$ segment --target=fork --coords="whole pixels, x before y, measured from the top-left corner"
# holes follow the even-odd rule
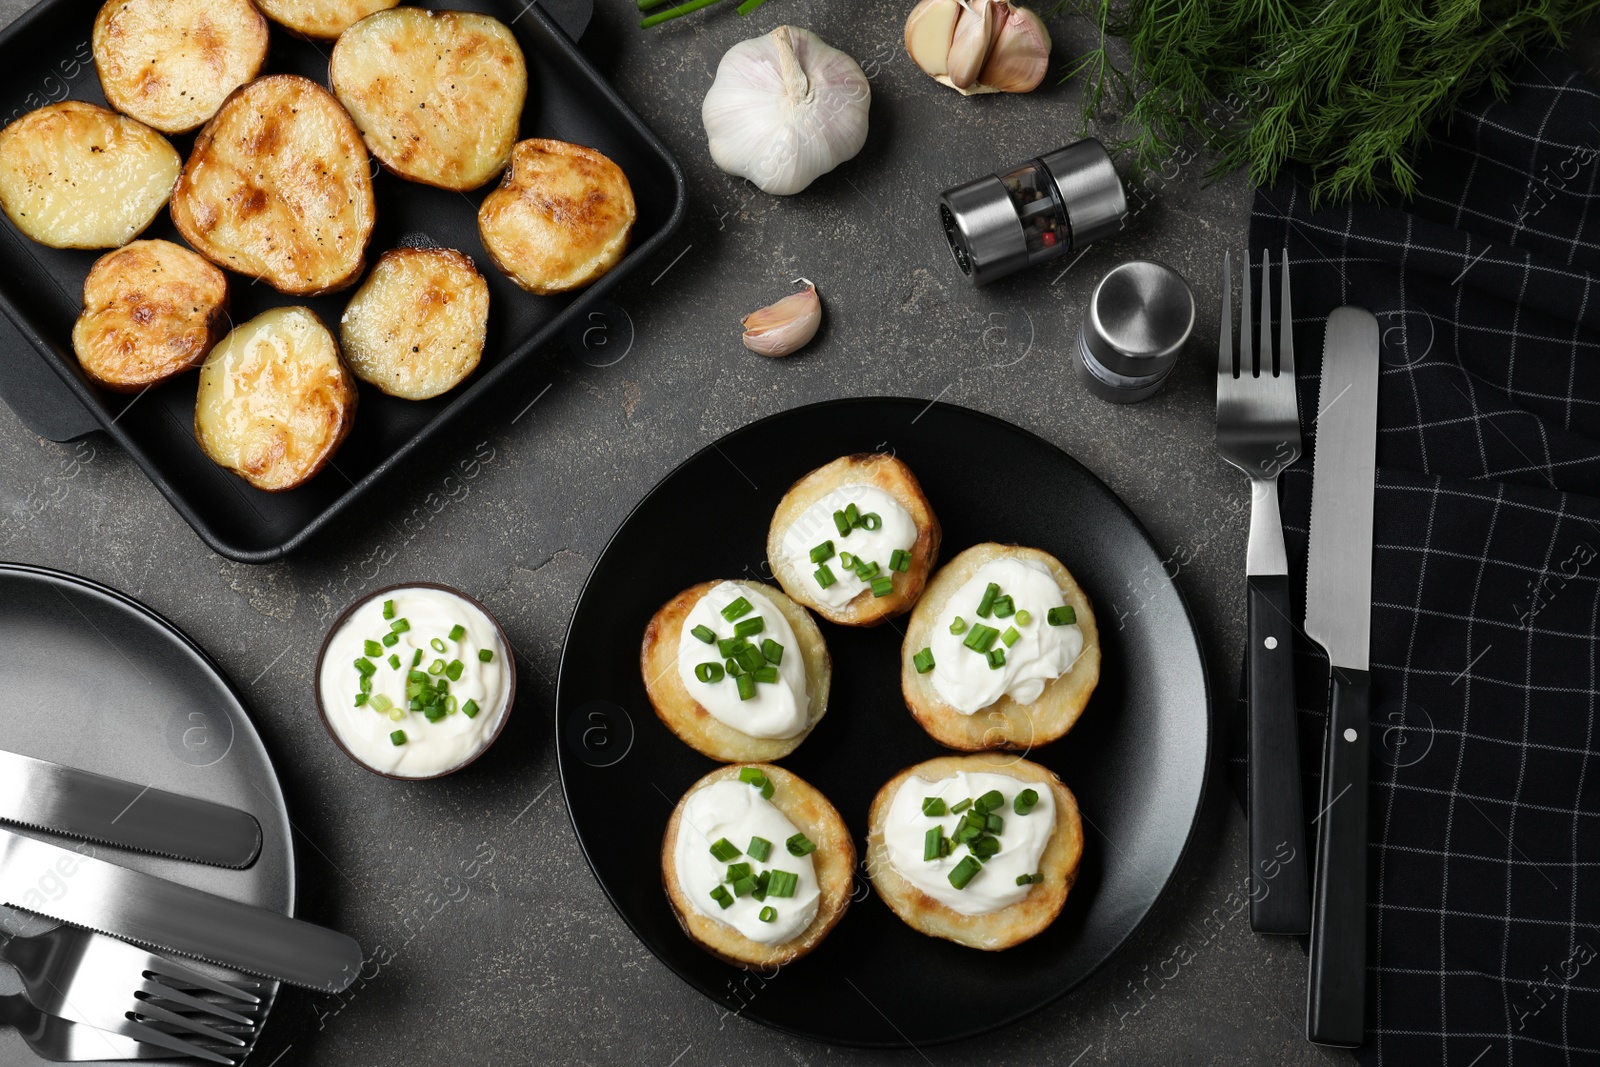
[[[1296,394],[1288,255],[1284,250],[1280,281],[1279,351],[1274,361],[1271,339],[1270,252],[1262,251],[1258,359],[1251,342],[1252,293],[1249,250],[1245,251],[1238,359],[1234,353],[1231,260],[1224,252],[1218,369],[1216,445],[1220,456],[1251,478],[1251,515],[1246,568],[1248,586],[1246,667],[1249,732],[1248,794],[1251,928],[1260,933],[1303,934],[1310,930],[1310,912],[1294,694],[1288,571],[1276,485],[1279,472],[1300,458],[1301,443]]]
[[[74,1062],[171,1058],[172,1050],[141,1042],[48,1014],[35,1007],[21,994],[0,995],[0,1026],[8,1025],[17,1029],[25,1042],[39,1057],[56,1062]]]
[[[250,1051],[259,1027],[258,1013],[268,984],[257,982],[227,983],[109,936],[66,925],[27,938],[0,933],[0,957],[18,969],[29,1001],[45,1013],[188,1056],[231,1067]]]

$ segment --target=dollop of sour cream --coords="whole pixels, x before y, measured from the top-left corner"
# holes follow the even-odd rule
[[[417,587],[390,591],[360,604],[330,637],[318,681],[323,710],[330,726],[350,754],[371,769],[403,777],[430,777],[458,767],[478,754],[496,734],[507,711],[510,688],[509,655],[492,620],[474,604],[447,590]],[[444,704],[456,708],[435,721],[409,708],[408,677],[412,669],[427,673],[430,687],[442,682],[448,687]],[[357,660],[373,665],[366,700],[357,706],[363,675]],[[461,663],[457,680],[448,678],[455,662]],[[439,673],[429,673],[436,661],[443,661]],[[392,604],[392,617],[385,617],[385,603]],[[367,642],[375,642],[380,651],[373,655]],[[458,625],[463,631],[457,639],[450,636]],[[487,662],[479,657],[485,651],[491,655]]]
[[[902,784],[892,800],[884,832],[891,866],[909,882],[945,906],[964,915],[985,915],[1019,902],[1032,890],[1032,884],[1016,885],[1018,876],[1038,874],[1040,858],[1055,828],[1055,797],[1047,785],[1022,780],[1000,773],[964,771],[935,783],[914,775]],[[963,816],[948,813],[949,807],[967,799],[975,799],[992,790],[999,790],[1005,802],[993,812],[1004,820],[999,850],[961,890],[953,887],[948,875],[969,853],[965,845],[953,845],[948,855],[934,860],[923,859],[927,830],[938,825],[945,837],[952,835]],[[1039,798],[1026,815],[1016,815],[1012,805],[1017,794],[1031,787]],[[923,799],[931,797],[943,799],[947,813],[936,818],[923,813]]]
[[[717,584],[698,601],[685,618],[679,637],[677,664],[679,676],[690,695],[718,721],[749,736],[759,738],[790,738],[802,732],[810,720],[810,702],[804,661],[796,635],[783,614],[760,588],[747,583],[724,581]],[[724,659],[715,643],[708,643],[693,634],[696,627],[704,627],[720,639],[733,639],[737,624],[759,618],[763,629],[744,639],[758,647],[767,639],[781,646],[776,682],[758,682],[750,699],[741,699],[735,677],[723,670]],[[751,610],[733,621],[725,618],[721,611],[742,597],[750,603]],[[695,672],[699,664],[714,664],[724,673],[716,682],[702,682]]]
[[[880,573],[889,573],[890,558],[895,549],[910,551],[917,539],[917,526],[907,511],[887,492],[865,484],[846,484],[835,489],[809,506],[784,534],[781,547],[786,562],[810,583],[806,588],[813,601],[840,609],[871,586],[839,562],[838,552],[879,563]],[[854,502],[862,516],[874,512],[881,520],[881,527],[872,531],[857,526],[847,536],[839,534],[833,515]],[[811,561],[811,550],[830,539],[834,544],[835,555],[825,562],[836,580],[825,588],[813,577],[819,565]]]
[[[1050,625],[1047,612],[1066,603],[1048,566],[1036,560],[1009,557],[986,562],[946,603],[934,623],[930,646],[934,659],[931,682],[943,700],[962,714],[970,715],[1006,696],[1025,705],[1037,700],[1048,683],[1071,669],[1083,649],[1083,634],[1078,624]],[[986,656],[964,645],[975,622],[1006,631],[1015,627],[1019,636],[1009,647],[997,639],[993,647],[1004,649],[1005,665],[993,668]],[[1011,596],[1015,609],[1029,612],[1029,622],[1020,625],[1014,615],[1004,618],[978,616],[977,610],[990,583],[998,584],[1003,596]],[[950,631],[957,616],[966,624],[959,634]]]
[[[733,927],[747,938],[767,945],[792,940],[808,927],[819,910],[820,891],[811,854],[799,857],[790,854],[785,843],[800,831],[757,787],[736,779],[718,781],[693,793],[685,803],[674,848],[674,862],[680,887],[697,912]],[[797,875],[798,881],[792,897],[757,900],[752,896],[735,897],[730,907],[722,908],[711,894],[721,885],[732,895],[726,879],[729,863],[747,863],[755,876],[774,868]],[[724,839],[738,848],[741,853],[727,861],[716,859],[710,846]],[[766,861],[758,861],[749,854],[751,838],[760,837],[772,845]],[[773,922],[761,922],[760,912],[769,905],[777,914]]]

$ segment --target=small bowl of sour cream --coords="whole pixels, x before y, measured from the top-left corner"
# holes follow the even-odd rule
[[[336,745],[351,759],[371,771],[390,778],[416,780],[444,777],[472,763],[499,737],[515,698],[516,667],[504,630],[481,603],[455,589],[435,583],[419,582],[382,589],[354,603],[336,620],[324,640],[315,666],[317,712]]]

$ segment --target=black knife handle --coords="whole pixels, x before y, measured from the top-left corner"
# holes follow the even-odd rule
[[[1322,807],[1316,820],[1318,827],[1317,858],[1307,1011],[1307,1038],[1313,1042],[1346,1047],[1361,1046],[1364,1030],[1366,959],[1370,676],[1367,672],[1334,666],[1324,759]]]
[[[1255,932],[1271,934],[1304,934],[1310,930],[1309,857],[1306,852],[1293,675],[1292,629],[1289,599],[1289,578],[1285,575],[1253,575],[1248,577],[1248,643],[1246,652],[1249,732],[1249,794],[1250,924]]]

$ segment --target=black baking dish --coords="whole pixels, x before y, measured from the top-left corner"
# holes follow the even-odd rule
[[[474,258],[490,287],[490,320],[482,363],[466,383],[438,398],[417,403],[389,397],[362,383],[354,428],[331,465],[298,490],[264,493],[207,460],[194,440],[192,425],[196,384],[193,372],[138,395],[113,394],[87,382],[71,350],[70,331],[80,307],[83,280],[102,251],[57,250],[38,245],[1,220],[0,308],[37,355],[18,344],[0,353],[6,397],[26,422],[61,428],[60,437],[101,428],[123,447],[209,547],[236,561],[267,562],[295,550],[371,490],[414,452],[479,403],[576,317],[653,253],[682,222],[685,200],[684,178],[676,160],[584,57],[550,13],[525,0],[431,0],[419,6],[482,11],[510,25],[527,57],[529,92],[518,137],[552,137],[597,148],[615,160],[630,180],[639,210],[628,255],[607,275],[579,293],[550,297],[529,295],[496,270],[481,246],[476,227],[477,206],[496,182],[467,195],[430,188],[380,173],[376,179],[377,221],[367,261],[396,245],[438,245],[459,249]],[[105,105],[90,51],[90,32],[102,0],[43,0],[0,33],[0,118],[6,122],[47,103],[71,97]],[[238,324],[273,306],[304,303],[334,330],[353,289],[321,297],[290,297],[232,274],[232,320]],[[274,24],[266,73],[299,73],[327,86],[329,42],[301,41]],[[182,243],[165,209],[144,235]],[[585,5],[567,0],[555,14],[581,33]],[[41,358],[59,377],[73,399],[33,369],[16,364]],[[24,407],[74,400],[84,410],[32,414]],[[169,138],[186,159],[195,136]]]

